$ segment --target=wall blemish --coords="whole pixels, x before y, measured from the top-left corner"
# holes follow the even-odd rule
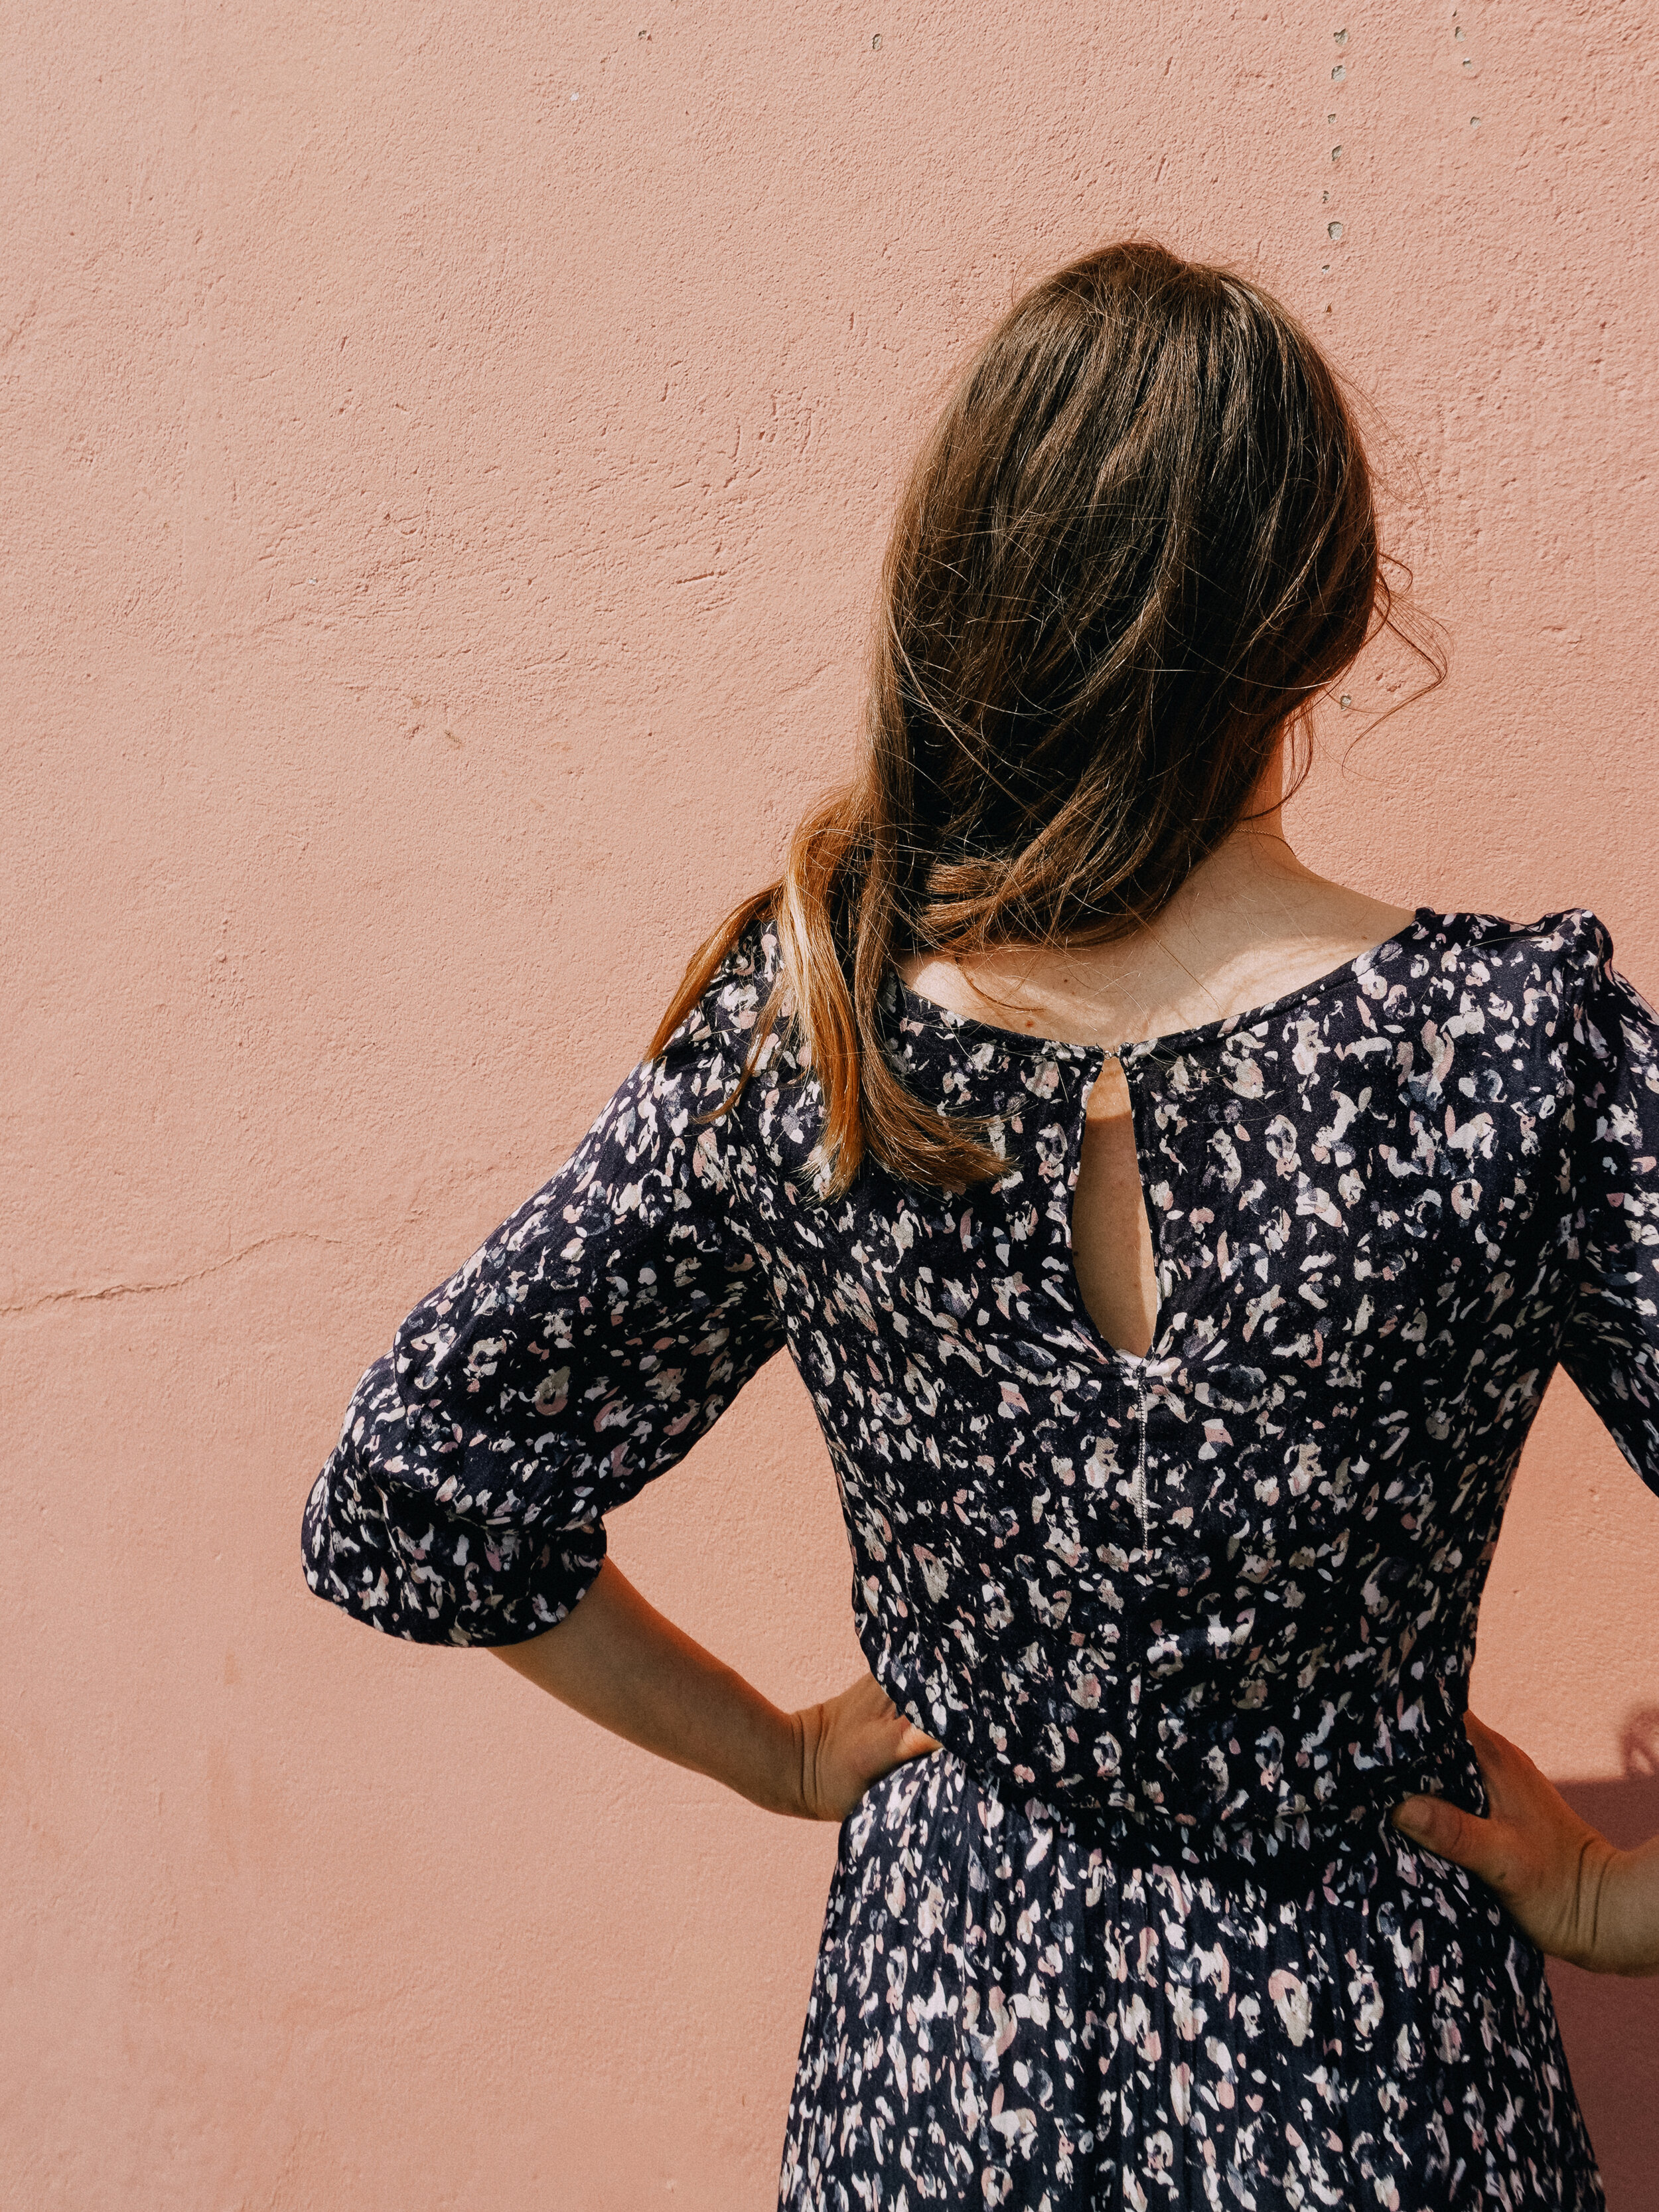
[[[1340,243],[1345,234],[1345,222],[1333,216],[1326,223],[1326,236],[1330,244]],[[1334,167],[1343,164],[1346,142],[1340,140],[1329,143],[1329,161]],[[1329,72],[1332,86],[1345,84],[1347,76],[1346,60],[1339,59]],[[1346,27],[1339,27],[1332,32],[1334,42],[1339,50],[1346,50],[1351,38]],[[1322,210],[1329,210],[1333,190],[1328,186],[1322,190],[1320,204]],[[1335,110],[1326,111],[1327,128],[1334,131],[1340,118]],[[1328,261],[1320,264],[1321,278],[1329,277],[1334,264]],[[1323,312],[1328,314],[1333,313],[1333,302],[1326,301]]]

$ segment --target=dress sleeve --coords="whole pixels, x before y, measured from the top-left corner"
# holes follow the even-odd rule
[[[745,1237],[737,1193],[735,1116],[705,1121],[737,1081],[759,994],[750,976],[718,979],[658,1060],[642,1064],[617,1092],[570,1159],[399,1326],[390,1350],[365,1373],[347,1409],[341,1438],[310,1492],[303,1523],[304,1568],[311,1589],[384,1632],[418,1642],[489,1645],[525,1640],[560,1621],[593,1582],[606,1551],[603,1517],[680,1460],[784,1340],[769,1281]]]
[[[1570,1051],[1575,1072],[1573,1176],[1569,1219],[1568,1261],[1576,1287],[1561,1345],[1560,1362],[1649,1487],[1659,1490],[1659,1018],[1612,963],[1613,944],[1603,925],[1595,921],[1586,948],[1589,973],[1574,1013]]]

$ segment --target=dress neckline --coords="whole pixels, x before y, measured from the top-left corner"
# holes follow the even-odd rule
[[[1253,1027],[1311,998],[1324,995],[1381,963],[1392,950],[1425,940],[1449,918],[1431,907],[1419,905],[1401,928],[1335,967],[1268,1001],[1207,1023],[1135,1040],[1124,1040],[1112,1048],[1012,1030],[947,1007],[914,989],[893,966],[890,972],[901,997],[916,1018],[934,1026],[994,1043],[1001,1051],[1034,1057],[1089,1061],[1132,1058],[1164,1059]]]

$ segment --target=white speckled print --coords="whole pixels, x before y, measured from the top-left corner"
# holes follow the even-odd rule
[[[1144,1360],[1104,1344],[1079,1299],[1068,1235],[1086,1098],[1103,1054],[979,1026],[888,984],[890,1048],[919,1096],[987,1120],[1007,1171],[963,1194],[915,1188],[870,1166],[844,1199],[821,1203],[815,1182],[817,1091],[787,1044],[775,1045],[732,1115],[702,1121],[734,1083],[775,966],[771,936],[753,931],[662,1057],[630,1077],[568,1164],[411,1316],[360,1386],[305,1516],[311,1586],[388,1632],[432,1641],[508,1643],[559,1620],[599,1571],[605,1514],[680,1459],[760,1364],[787,1343],[814,1398],[843,1492],[860,1644],[895,1701],[946,1747],[876,1784],[844,1826],[789,2121],[781,2201],[794,2208],[1185,2206],[1598,2207],[1602,2196],[1557,2037],[1540,1957],[1477,1882],[1406,1847],[1387,1808],[1419,1787],[1483,1802],[1461,1729],[1480,1594],[1516,1459],[1553,1368],[1564,1363],[1642,1474],[1659,1478],[1659,1065],[1654,1016],[1619,975],[1595,917],[1574,912],[1529,926],[1425,911],[1394,939],[1269,1008],[1123,1051],[1160,1273],[1158,1327]]]

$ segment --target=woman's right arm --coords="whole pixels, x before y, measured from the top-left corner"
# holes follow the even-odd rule
[[[1524,1752],[1468,1713],[1464,1723],[1486,1786],[1489,1810],[1486,1818],[1474,1816],[1442,1797],[1413,1796],[1395,1809],[1394,1824],[1425,1849],[1469,1869],[1490,1886],[1528,1937],[1543,1951],[1594,1972],[1633,1976],[1659,1974],[1659,1836],[1632,1850],[1620,1850],[1576,1814]]]
[[[939,1747],[902,1717],[867,1672],[837,1697],[795,1712],[785,1712],[653,1608],[607,1557],[592,1583],[560,1626],[527,1641],[497,1648],[497,1655],[528,1680],[602,1727],[678,1765],[706,1774],[765,1809],[803,1819],[840,1821],[882,1773]]]
[[[1659,1492],[1659,1019],[1612,966],[1612,942],[1599,922],[1586,933],[1584,989],[1571,1016],[1575,1160],[1564,1242],[1577,1281],[1559,1349],[1562,1364],[1648,1486]],[[1659,1838],[1622,1851],[1577,1815],[1523,1751],[1468,1714],[1464,1722],[1486,1786],[1488,1814],[1479,1819],[1440,1797],[1413,1796],[1395,1810],[1395,1825],[1431,1852],[1464,1866],[1485,1881],[1540,1948],[1593,1971],[1631,1975],[1659,1973]]]

